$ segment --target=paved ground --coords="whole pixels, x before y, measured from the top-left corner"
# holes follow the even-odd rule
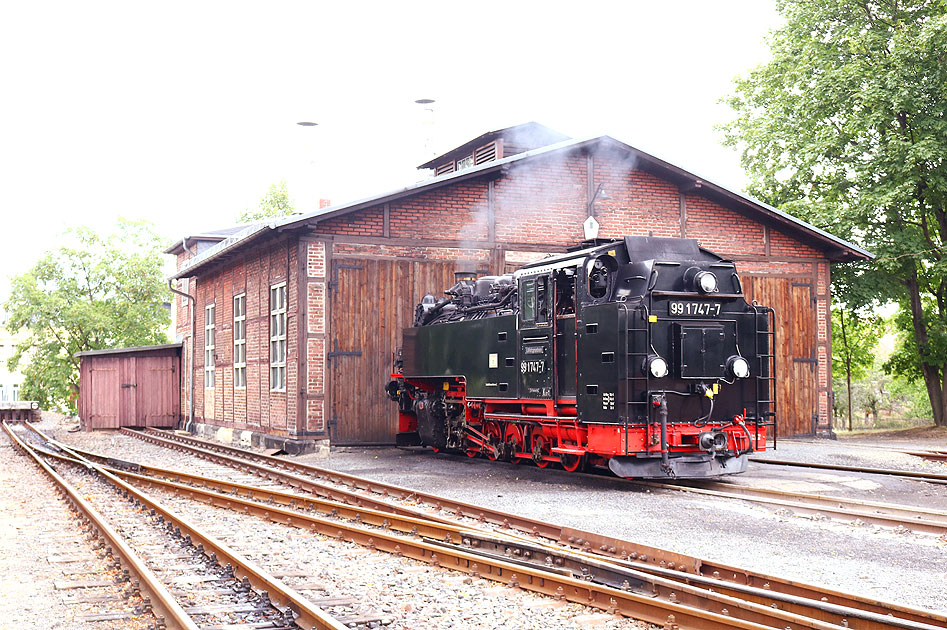
[[[337,448],[328,459],[308,459],[314,464],[493,507],[737,566],[848,591],[883,600],[947,611],[947,541],[928,535],[897,533],[872,526],[857,526],[782,514],[747,502],[706,498],[672,491],[647,491],[604,477],[578,476],[562,471],[433,452],[427,449],[363,448]],[[947,486],[880,476],[779,467],[759,463],[733,479],[744,484],[933,507],[947,511]],[[884,449],[890,444],[874,437],[848,440],[810,442],[782,440],[772,458],[947,472],[947,466]],[[929,438],[911,438],[912,448],[946,448],[946,432]]]

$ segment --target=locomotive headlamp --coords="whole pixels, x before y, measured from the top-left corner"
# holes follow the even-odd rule
[[[706,294],[716,292],[718,289],[717,279],[714,273],[707,271],[700,271],[694,278],[695,283],[699,291]]]
[[[646,368],[648,373],[655,378],[663,378],[667,376],[669,372],[667,361],[659,356],[655,355],[650,355],[646,360]]]
[[[748,361],[741,356],[733,356],[728,359],[727,368],[736,378],[747,378],[750,374],[750,367]]]

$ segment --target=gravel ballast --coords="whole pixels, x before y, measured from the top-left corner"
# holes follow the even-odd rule
[[[649,491],[604,477],[576,476],[567,472],[445,454],[423,449],[334,449],[327,460],[305,456],[296,459],[317,465],[496,508],[731,565],[904,605],[947,611],[947,539],[874,527],[842,524],[818,518],[793,516],[743,501],[715,499],[670,491]],[[817,471],[752,464],[749,472],[733,479],[740,483],[947,509],[947,486],[851,473]],[[782,440],[773,458],[816,461],[847,460],[836,463],[947,472],[946,465],[843,441],[826,441],[815,444]],[[173,469],[180,455],[113,432],[60,434],[60,438],[100,452],[120,453],[126,458]]]

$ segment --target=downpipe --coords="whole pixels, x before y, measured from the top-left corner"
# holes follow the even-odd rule
[[[169,277],[168,282],[169,290],[173,293],[186,298],[190,301],[190,313],[189,317],[190,337],[190,350],[188,358],[189,391],[188,420],[184,428],[189,433],[194,421],[194,400],[195,386],[194,377],[195,325],[196,301],[195,297],[174,288],[173,283],[173,279]]]

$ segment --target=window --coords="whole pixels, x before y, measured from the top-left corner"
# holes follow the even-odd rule
[[[271,286],[270,291],[270,390],[285,391],[286,387],[286,284],[282,284]]]
[[[18,401],[19,399],[19,385],[17,384],[13,384],[12,389],[12,400],[14,401]]]
[[[521,319],[525,322],[532,322],[535,318],[535,302],[534,287],[535,283],[534,279],[527,279],[522,281],[520,290],[521,300]]]
[[[547,277],[543,276],[536,279],[536,320],[537,324],[548,322]]]
[[[179,280],[179,290],[183,293],[187,294],[189,291],[189,279],[190,278],[186,277]],[[179,296],[180,300],[180,304],[182,307],[187,306],[188,298],[182,295],[183,296]]]
[[[234,347],[233,356],[234,382],[234,388],[241,389],[246,388],[246,294],[242,294],[234,296],[233,313],[233,343]]]
[[[205,307],[205,339],[204,354],[205,388],[213,388],[215,383],[215,304],[210,304]]]

